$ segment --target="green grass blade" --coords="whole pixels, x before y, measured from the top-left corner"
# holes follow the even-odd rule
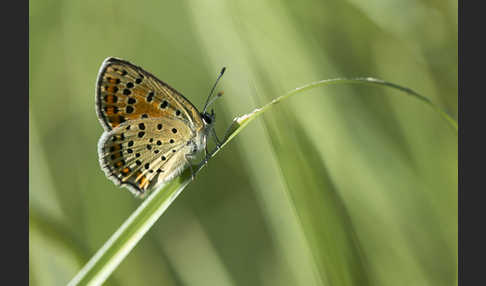
[[[238,131],[239,126],[243,127],[268,109],[273,105],[276,104],[289,97],[303,92],[307,90],[322,86],[338,84],[372,84],[381,85],[399,90],[403,92],[407,95],[411,96],[421,101],[438,112],[441,117],[444,118],[451,128],[457,132],[458,128],[457,122],[445,111],[436,105],[428,98],[408,88],[378,79],[370,77],[362,77],[358,78],[340,78],[317,81],[297,88],[281,96],[274,99],[269,103],[260,108],[256,109],[252,112],[236,118],[233,123],[234,126],[230,127],[230,131]],[[228,140],[232,138],[238,133],[229,132]]]
[[[191,179],[190,171],[186,170],[183,174],[152,193],[122,225],[98,251],[78,273],[70,282],[68,285],[101,285],[135,246],[143,236],[165,211],[187,185]]]
[[[181,175],[152,193],[122,225],[97,252],[69,283],[69,285],[99,285],[103,283],[141,239],[150,228],[191,181],[191,171],[188,169]],[[226,133],[220,149],[216,149],[211,155],[211,157],[215,156],[221,149],[243,130],[246,125],[269,109],[274,105],[291,96],[313,88],[334,84],[377,84],[394,88],[418,99],[430,106],[440,114],[457,133],[457,123],[444,111],[435,105],[427,98],[407,88],[395,84],[372,78],[356,78],[350,79],[342,78],[340,79],[333,79],[314,82],[295,89],[282,96],[278,97],[262,107],[242,116],[236,117]],[[198,171],[206,165],[204,163],[195,169]]]

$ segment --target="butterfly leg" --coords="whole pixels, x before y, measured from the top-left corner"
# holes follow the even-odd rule
[[[205,157],[203,161],[202,160],[202,165],[208,164],[207,163],[210,158],[211,158],[214,153],[214,151],[212,152],[208,152],[207,143],[204,149],[205,151]],[[218,138],[214,130],[215,129],[211,129],[211,134],[213,137],[215,141],[216,145],[216,148],[218,151],[221,147],[221,143]]]
[[[191,173],[191,179],[193,180],[195,179],[195,175],[194,171],[192,167],[192,165],[189,159],[188,160],[188,156],[187,154],[184,156],[186,161],[189,166]]]
[[[205,148],[205,157],[203,161],[202,160],[201,165],[203,165],[207,164],[208,160],[211,158],[212,154],[212,153],[208,151],[207,146]]]
[[[220,149],[221,149],[222,143],[218,138],[216,133],[214,129],[211,129],[211,134],[215,141],[216,145],[216,150],[214,150],[211,152],[208,151],[207,146],[206,144],[205,149],[205,157],[203,161],[201,162],[200,167],[206,164],[213,155]]]
[[[222,144],[218,138],[216,133],[214,129],[215,128],[211,129],[211,132],[216,143],[217,148],[218,150],[220,149]]]

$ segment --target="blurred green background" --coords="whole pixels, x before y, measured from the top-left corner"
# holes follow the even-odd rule
[[[30,285],[65,285],[142,202],[106,178],[98,165],[97,142],[103,130],[96,117],[94,101],[95,81],[101,62],[108,56],[120,57],[141,66],[174,87],[200,108],[221,67],[226,66],[227,71],[218,88],[226,93],[215,105],[217,132],[222,135],[235,116],[244,114],[293,88],[318,80],[339,77],[372,76],[409,87],[430,98],[457,119],[457,1],[379,0],[317,1],[240,0],[236,1],[200,0],[166,1],[85,1],[33,0],[29,8],[30,165],[29,170],[30,251],[29,273]],[[316,89],[286,100],[252,123],[204,168],[108,279],[107,285],[457,285],[457,135],[438,114],[420,102],[393,89],[363,85],[339,85]]]

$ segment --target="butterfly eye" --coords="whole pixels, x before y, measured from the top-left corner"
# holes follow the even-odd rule
[[[212,122],[212,116],[207,113],[203,113],[202,116],[203,119],[206,124],[211,124]]]

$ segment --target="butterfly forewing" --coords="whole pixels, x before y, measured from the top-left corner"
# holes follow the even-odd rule
[[[112,129],[126,121],[142,118],[165,117],[169,117],[178,118],[190,124],[193,130],[198,130],[203,127],[203,123],[197,109],[185,98],[177,91],[148,72],[126,61],[114,58],[108,58],[103,63],[98,76],[96,91],[96,102],[98,115],[103,126],[107,131]]]
[[[191,131],[184,121],[174,118],[161,117],[155,118],[130,120],[119,125],[102,137],[99,143],[99,149],[100,163],[107,176],[116,183],[128,186],[130,190],[136,194],[144,194],[147,189],[156,183],[165,181],[171,178],[182,169],[187,161],[184,155],[190,152],[186,143],[191,139]]]

